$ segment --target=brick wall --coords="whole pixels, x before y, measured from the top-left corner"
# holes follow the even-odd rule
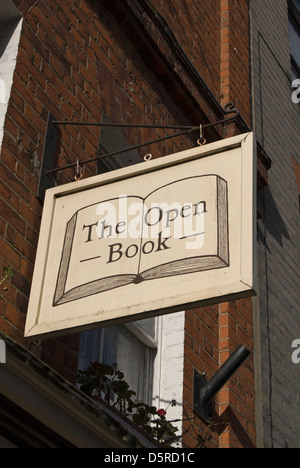
[[[171,0],[167,2],[162,0],[155,0],[151,2],[154,8],[167,20],[168,25],[173,32],[178,42],[209,88],[218,99],[220,95],[220,65],[221,61],[220,48],[221,37],[220,32],[221,13],[219,0],[196,2],[176,0]]]
[[[253,311],[251,298],[189,311],[186,314],[185,361],[184,396],[184,430],[188,431],[183,440],[184,444],[188,447],[194,447],[198,444],[211,448],[254,448],[256,444],[255,409],[255,390],[253,354],[254,350],[253,335]],[[205,373],[208,381],[239,345],[243,345],[251,352],[251,356],[223,388],[215,398],[214,419],[213,425],[204,424],[193,414],[193,374],[195,368],[200,374]]]
[[[5,126],[0,165],[0,267],[9,266],[15,274],[0,305],[0,328],[25,346],[23,332],[43,205],[36,197],[47,121],[49,111],[59,120],[101,121],[104,113],[111,122],[172,124],[201,123],[203,118],[213,121],[222,118],[221,107],[232,99],[240,109],[244,120],[250,122],[250,89],[248,75],[249,58],[247,45],[248,29],[247,2],[214,1],[194,2],[179,0],[145,2],[134,0],[120,3],[88,0],[76,1],[41,0],[37,2],[14,0],[24,17],[17,66]],[[243,343],[252,351],[252,302],[246,300],[186,312],[184,399],[184,413],[189,419],[190,429],[183,444],[194,447],[199,441],[198,435],[205,437],[207,429],[192,413],[192,372],[194,368],[207,373],[209,379],[239,343]],[[209,446],[247,446],[254,442],[254,416],[253,365],[250,359],[220,395],[217,404],[218,422],[209,433]],[[98,147],[100,132],[98,127],[61,126],[57,155],[57,166],[81,159],[93,158]],[[72,382],[77,365],[78,335],[30,345],[30,349]],[[154,156],[167,154],[194,146],[199,135],[145,147],[141,155],[151,152]],[[133,145],[165,135],[164,130],[124,130],[124,137]],[[56,174],[57,182],[61,184],[74,179],[74,169]],[[94,163],[84,167],[84,178],[94,174],[96,169]],[[208,132],[208,139],[222,137],[222,128]]]
[[[249,126],[251,125],[250,88],[250,65],[249,34],[248,3],[246,0],[242,1],[232,0],[221,0],[221,100],[224,105],[228,102],[234,102],[237,108],[240,110],[243,117]]]
[[[211,429],[203,423],[194,415],[193,408],[193,390],[194,368],[200,373],[205,373],[209,380],[219,367],[219,306],[213,306],[187,311],[186,314],[185,349],[185,357],[184,368],[185,372],[184,379],[183,399],[184,403],[183,408],[183,416],[186,420],[184,422],[183,430],[188,431],[183,438],[183,445],[189,447],[195,447],[199,444],[203,444],[206,439],[205,446],[213,448],[219,447],[218,434],[214,427]]]

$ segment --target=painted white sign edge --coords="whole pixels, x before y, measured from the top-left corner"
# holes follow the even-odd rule
[[[74,182],[47,190],[45,200],[30,297],[26,322],[24,336],[31,340],[40,339],[80,332],[97,327],[102,327],[114,324],[128,322],[140,319],[212,304],[224,302],[244,297],[249,297],[256,294],[256,188],[256,141],[253,132],[244,134],[160,158],[138,164],[83,180]],[[86,322],[78,323],[78,318],[65,320],[53,323],[41,323],[39,315],[42,291],[45,286],[44,282],[55,202],[57,198],[113,183],[181,164],[187,162],[204,158],[229,151],[236,148],[240,148],[242,157],[241,190],[242,203],[247,199],[247,206],[242,206],[241,215],[241,248],[240,279],[236,284],[232,284],[232,293],[227,293],[223,296],[211,297],[197,301],[168,306],[157,309],[154,300],[144,312],[127,316],[124,310],[124,315],[116,320],[112,319],[104,322]]]

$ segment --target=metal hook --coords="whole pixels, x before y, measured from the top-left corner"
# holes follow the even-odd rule
[[[236,118],[240,115],[240,111],[236,108],[234,103],[227,103],[223,109],[224,114],[230,114],[234,113],[235,115],[229,119],[233,119]],[[226,121],[225,122],[226,124]]]
[[[144,161],[150,161],[152,158],[152,154],[149,153],[144,156]]]
[[[206,140],[203,136],[203,126],[204,125],[200,124],[200,137],[197,141],[198,145],[201,146],[205,145],[206,141]]]
[[[83,175],[82,172],[83,174],[83,167],[84,166],[80,165],[80,161],[78,158],[76,165],[75,177],[75,181],[78,181],[82,179]]]

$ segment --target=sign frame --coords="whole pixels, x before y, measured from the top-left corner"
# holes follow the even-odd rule
[[[155,159],[114,171],[46,190],[46,193],[29,304],[25,328],[25,338],[32,340],[41,339],[85,331],[90,329],[128,322],[188,309],[252,296],[256,294],[256,153],[256,141],[253,132],[244,134],[160,158]],[[86,301],[83,314],[72,317],[69,311],[65,318],[58,320],[50,311],[53,304],[49,305],[49,314],[42,301],[49,284],[45,280],[50,261],[49,250],[51,243],[52,226],[55,215],[57,201],[76,194],[88,194],[91,189],[105,189],[112,184],[117,184],[123,181],[134,182],[135,178],[143,177],[149,175],[157,176],[172,168],[180,171],[180,165],[196,164],[201,160],[211,161],[214,157],[219,162],[235,151],[239,158],[240,193],[241,199],[239,207],[240,257],[238,261],[236,276],[230,288],[221,286],[215,295],[212,286],[207,289],[205,297],[200,291],[198,296],[199,280],[190,296],[182,294],[177,298],[164,298],[148,300],[147,304],[118,307],[118,315],[101,317],[101,312],[88,310]],[[187,274],[184,278],[191,279],[193,274]],[[64,304],[60,304],[61,310],[64,311]],[[164,279],[166,285],[171,284]],[[44,319],[48,314],[50,319]],[[227,167],[228,174],[231,169]],[[226,163],[224,159],[224,168]]]

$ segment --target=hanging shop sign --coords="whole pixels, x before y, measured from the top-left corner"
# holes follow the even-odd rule
[[[255,293],[256,168],[255,142],[252,132],[239,136],[90,178],[47,190],[46,195],[25,332],[25,337],[32,338],[77,331],[145,318],[198,306],[249,296]]]

